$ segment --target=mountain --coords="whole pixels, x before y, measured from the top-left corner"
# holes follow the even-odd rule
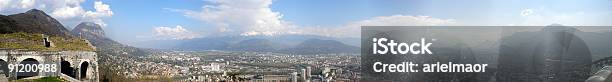
[[[276,50],[280,48],[280,45],[278,45],[271,41],[266,39],[247,39],[249,40],[244,40],[239,42],[235,44],[233,44],[228,46],[227,50],[240,51],[247,51],[264,52],[271,52]]]
[[[266,52],[273,52],[293,54],[317,54],[340,53],[358,53],[360,47],[358,47],[344,43],[342,42],[353,41],[353,40],[357,41],[360,39],[341,38],[343,39],[336,38],[319,36],[311,35],[281,35],[277,36],[226,36],[208,37],[200,38],[184,41],[176,45],[174,49],[189,50],[218,50],[241,51]]]
[[[11,18],[7,16],[3,15],[0,15],[0,33],[4,34],[8,33],[12,33],[17,31],[17,29],[22,29],[17,26],[17,22]]]
[[[328,37],[312,35],[280,35],[276,36],[215,36],[198,38],[182,40],[157,40],[133,43],[131,44],[140,47],[159,49],[186,50],[217,50],[238,51],[261,52],[276,52],[280,53],[303,54],[314,54],[337,53],[358,53],[359,47],[354,45],[359,45],[359,38],[344,38]],[[310,51],[302,50],[303,49],[315,49]],[[309,52],[307,53],[302,53],[302,51]],[[318,50],[316,49],[326,49],[324,50]]]
[[[225,50],[230,44],[230,42],[237,41],[238,38],[232,37],[209,37],[205,38],[201,38],[186,40],[181,41],[178,43],[175,44],[177,45],[172,47],[175,49],[186,50]]]
[[[307,40],[312,39],[331,40],[333,40],[341,42],[348,45],[355,46],[360,46],[360,39],[358,38],[354,38],[336,37],[330,37],[314,35],[310,35],[292,34],[288,34],[286,35],[267,36],[242,36],[240,37],[249,38],[258,38],[267,39],[277,43],[284,44],[288,46],[295,46]]]
[[[24,13],[20,13],[6,16],[7,15],[0,15],[0,33],[5,34],[21,32],[26,33],[39,34],[43,34],[50,35],[56,37],[65,37],[59,40],[65,40],[78,39],[76,36],[87,39],[91,44],[95,46],[98,50],[112,52],[122,51],[126,53],[141,54],[145,52],[135,47],[126,46],[106,37],[103,30],[101,26],[94,23],[89,22],[85,22],[78,25],[71,31],[67,29],[59,22],[55,19],[48,15],[44,12],[36,9],[32,9]]]
[[[104,34],[101,26],[97,24],[89,22],[84,22],[79,24],[73,29],[72,30],[72,34],[81,38],[84,38],[90,41],[93,45],[97,47],[104,46],[123,45],[119,43],[106,37]]]
[[[83,22],[79,24],[73,29],[72,30],[72,34],[81,38],[84,38],[88,40],[92,45],[96,46],[97,50],[104,54],[116,55],[118,54],[135,55],[137,56],[146,54],[146,51],[143,50],[135,47],[124,45],[109,38],[105,36],[104,30],[103,29],[100,25],[90,22]]]
[[[332,40],[311,39],[310,39],[308,39],[296,46],[291,48],[287,48],[280,51],[282,51],[286,53],[297,54],[320,54],[339,53],[359,53],[360,49],[359,47],[355,47],[353,46],[347,45],[338,41]]]
[[[90,22],[84,22],[79,24],[71,31],[73,35],[92,35],[88,37],[93,37],[102,38],[106,37],[105,34],[105,33],[101,26],[97,24]],[[84,36],[80,36],[78,37],[82,37]]]
[[[70,33],[70,31],[65,28],[62,24],[55,19],[48,15],[44,12],[40,10],[34,9],[32,9],[24,13],[15,14],[6,16],[4,15],[0,15],[0,33],[10,33],[19,32],[34,33],[38,33],[50,35],[55,36],[69,37],[73,37]]]
[[[286,34],[288,35],[265,36],[213,36],[205,37],[190,39],[179,39],[181,40],[173,39],[153,40],[145,41],[131,42],[127,44],[129,44],[138,47],[144,48],[165,49],[170,49],[193,50],[219,50],[223,49],[232,44],[238,43],[243,40],[254,39],[266,39],[278,44],[284,44],[280,47],[295,46],[306,40],[311,39],[317,39],[334,40],[339,41],[345,44],[360,47],[360,38],[338,37],[329,37],[313,35]]]

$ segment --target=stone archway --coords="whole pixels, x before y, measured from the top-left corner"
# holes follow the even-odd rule
[[[8,64],[5,60],[0,59],[0,70],[3,70],[1,71],[0,72],[3,72],[1,73],[0,74],[0,75],[3,74],[6,76],[4,77],[9,77],[7,76],[11,73],[9,73]]]
[[[89,63],[86,61],[82,63],[81,64],[79,70],[80,68],[80,79],[86,79],[87,77],[87,71],[89,67]]]
[[[61,69],[61,73],[62,73],[68,76],[75,78],[76,76],[76,74],[74,68],[72,67],[71,66],[70,62],[67,61],[63,59],[62,58],[60,63]]]
[[[41,63],[37,62],[39,61],[33,58],[28,58],[23,60],[18,64],[22,64],[24,66],[19,68],[20,69],[16,69],[17,71],[21,71],[21,68],[28,69],[26,65],[32,65],[36,64],[37,65]],[[30,77],[37,76],[39,75],[38,71],[32,71],[28,72],[17,72],[16,77],[17,75],[17,79],[20,79]]]

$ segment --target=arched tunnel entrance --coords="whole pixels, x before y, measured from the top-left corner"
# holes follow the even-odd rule
[[[4,77],[7,77],[9,74],[8,63],[5,61],[1,59],[0,60],[0,70],[3,70],[1,71],[0,72],[1,72],[0,75],[2,75],[3,73]]]
[[[85,61],[86,62],[83,62],[80,66],[80,79],[86,79],[87,75],[87,71],[89,64],[89,63]]]
[[[70,67],[70,62],[66,61],[63,59],[62,58],[60,63],[61,69],[61,73],[62,73],[68,76],[75,78],[76,74],[74,68],[72,67]]]
[[[24,66],[18,67],[20,68],[15,70],[20,71],[16,73],[17,79],[20,79],[29,77],[38,76],[38,71],[32,71],[31,67],[32,65],[36,65],[41,64],[38,61],[38,60],[32,58],[28,58],[23,60],[19,63]],[[22,67],[25,70],[21,70]],[[19,66],[21,65],[16,65]]]

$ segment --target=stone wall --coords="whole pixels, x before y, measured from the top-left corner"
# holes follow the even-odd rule
[[[13,71],[6,73],[8,69],[8,64],[16,65],[22,62],[27,59],[31,60],[33,59],[40,64],[47,64],[52,65],[52,64],[56,65],[56,71],[50,72],[38,72],[36,76],[26,78],[33,78],[55,76],[59,76],[62,74],[70,76],[74,79],[77,79],[83,81],[93,82],[97,82],[99,78],[98,68],[97,57],[95,52],[85,51],[37,51],[27,50],[5,49],[0,49],[0,66],[1,74],[5,74],[8,79],[11,80],[22,79],[24,74],[17,73]],[[70,69],[63,69],[62,66],[69,66]],[[62,61],[69,63],[68,65],[62,64]],[[68,71],[69,74],[62,73],[62,71]]]

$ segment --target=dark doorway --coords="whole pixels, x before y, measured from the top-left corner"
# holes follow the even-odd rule
[[[1,72],[0,75],[3,75],[1,74],[5,75],[6,78],[9,74],[8,63],[5,61],[0,59],[0,70],[3,70],[1,71],[0,72]]]
[[[76,74],[75,75],[75,71],[73,67],[70,67],[70,62],[66,61],[62,59],[61,64],[60,62],[61,69],[61,73],[62,73],[73,78],[75,78]]]
[[[85,79],[87,74],[87,71],[89,64],[88,62],[83,62],[80,66],[80,77],[81,79]]]
[[[18,71],[16,75],[18,80],[19,79],[30,77],[37,76],[38,76],[38,71],[30,71],[28,72],[21,70],[21,68],[28,69],[32,70],[25,65],[36,65],[40,64],[36,59],[30,58],[28,58],[24,60],[19,63],[23,65],[23,66],[18,68],[18,69],[15,70]],[[19,65],[18,65],[16,66],[21,66]]]

